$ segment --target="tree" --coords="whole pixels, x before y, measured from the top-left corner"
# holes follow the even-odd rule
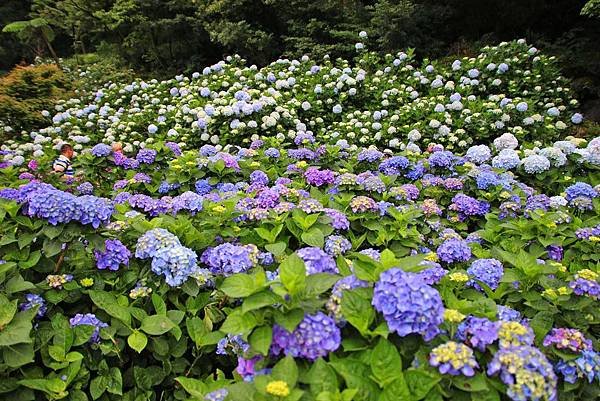
[[[59,59],[51,43],[55,37],[54,32],[46,19],[39,17],[28,20],[12,22],[4,27],[2,31],[6,33],[15,33],[24,41],[28,43],[34,42],[41,38],[51,55],[57,65],[61,65]]]
[[[582,9],[581,14],[584,15],[592,17],[600,17],[600,0],[589,0]]]

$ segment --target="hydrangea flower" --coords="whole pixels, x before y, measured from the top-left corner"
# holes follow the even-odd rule
[[[109,327],[108,325],[100,320],[92,313],[88,313],[86,314],[77,314],[72,318],[70,320],[70,326],[75,327],[81,325],[86,325],[93,326],[94,330],[90,338],[90,342],[95,343],[99,343],[100,341],[99,333],[101,328]]]
[[[160,248],[176,246],[181,244],[178,237],[166,230],[161,228],[155,228],[144,233],[137,241],[135,255],[137,258],[144,259],[154,257],[155,254]]]
[[[334,320],[320,311],[312,315],[307,314],[297,327],[290,333],[282,327],[276,324],[273,328],[273,338],[270,351],[272,355],[276,356],[281,354],[290,355],[296,358],[303,358],[313,361],[320,357],[324,357],[338,349],[341,342],[341,333]]]
[[[212,274],[219,275],[230,276],[230,275],[247,271],[258,263],[259,250],[254,244],[242,245],[237,245],[230,243],[224,243],[213,248],[206,249],[201,256],[200,260],[203,264],[207,265]]]
[[[131,253],[126,246],[122,244],[120,240],[116,239],[107,239],[105,242],[105,251],[95,250],[94,252],[94,256],[96,260],[96,264],[97,268],[102,270],[107,269],[114,271],[119,269],[120,265],[128,266]]]
[[[501,262],[495,259],[479,259],[472,262],[471,266],[467,269],[467,273],[475,279],[484,283],[492,290],[496,290],[504,273],[504,270]],[[471,280],[466,284],[480,291],[484,291],[475,280]]]
[[[446,263],[451,263],[464,262],[468,261],[471,257],[471,250],[469,246],[465,241],[461,239],[452,238],[445,241],[438,247],[436,251],[438,258],[442,261]]]
[[[553,328],[546,336],[543,341],[543,345],[547,347],[552,345],[558,349],[565,349],[576,353],[579,352],[592,349],[592,344],[591,340],[585,338],[585,336],[579,330],[570,328]]]
[[[479,366],[474,357],[473,352],[468,346],[453,341],[449,341],[433,349],[429,355],[429,361],[430,365],[437,368],[441,374],[462,375],[469,377],[474,375],[476,370]]]
[[[191,274],[193,274],[197,268],[197,255],[190,249],[180,245],[171,245],[173,246],[161,247],[155,252],[152,259],[151,268],[154,273],[158,275],[163,275],[167,284],[173,287],[179,286],[185,282]]]
[[[592,350],[585,350],[581,352],[580,356],[573,360],[565,361],[559,361],[556,366],[556,371],[563,375],[565,381],[569,383],[575,383],[580,378],[586,378],[590,384],[595,380],[600,382],[600,354]]]
[[[227,334],[227,335],[217,342],[217,346],[216,353],[220,355],[233,355],[240,356],[244,354],[249,351],[250,345],[245,341],[244,341],[240,335]]]
[[[486,318],[481,318],[473,316],[469,316],[459,324],[456,334],[456,338],[481,351],[485,351],[486,347],[495,342],[498,338],[499,322],[493,322]]]
[[[25,296],[26,302],[20,304],[19,309],[22,311],[28,310],[33,308],[38,307],[37,311],[36,316],[40,318],[46,314],[47,308],[46,302],[42,296],[36,294],[30,293]]]
[[[325,252],[334,257],[336,257],[345,253],[351,249],[352,245],[349,240],[341,236],[337,235],[331,235],[327,237],[324,248]]]
[[[315,247],[306,247],[298,250],[297,253],[300,258],[305,262],[306,272],[309,275],[319,273],[326,273],[335,274],[339,273],[335,260],[328,254],[319,248]]]
[[[417,275],[413,273],[407,273],[398,268],[393,268],[383,272],[375,286],[372,303],[376,310],[383,314],[390,330],[403,337],[413,333],[421,334],[428,342],[440,332],[438,327],[443,321],[443,313],[444,309],[441,298],[437,290],[427,284]]]
[[[552,366],[545,356],[536,348],[529,345],[521,345],[501,349],[495,353],[492,361],[488,364],[487,373],[490,376],[499,374],[501,380],[508,386],[507,394],[513,401],[531,401],[540,400],[557,401],[557,379]]]

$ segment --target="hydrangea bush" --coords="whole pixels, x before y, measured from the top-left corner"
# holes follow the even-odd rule
[[[260,69],[236,57],[174,80],[107,84],[91,96],[60,103],[47,128],[3,144],[0,184],[0,400],[138,401],[207,400],[360,400],[576,400],[600,398],[600,270],[600,186],[600,139],[582,138],[582,116],[553,60],[521,40],[483,49],[478,57],[415,63],[411,53],[379,56],[358,45],[356,60],[280,60]],[[63,179],[49,172],[50,163],[63,140],[76,144],[75,179]],[[124,151],[113,153],[113,141],[122,141]]]

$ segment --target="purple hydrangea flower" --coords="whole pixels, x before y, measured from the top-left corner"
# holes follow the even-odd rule
[[[477,349],[483,352],[487,346],[495,342],[498,338],[498,331],[499,325],[497,322],[493,322],[486,318],[481,318],[473,316],[469,316],[459,324],[456,334],[456,338]]]
[[[94,254],[97,268],[103,270],[108,268],[109,270],[116,271],[119,269],[120,265],[128,266],[131,253],[118,239],[107,239],[105,242],[105,251],[94,250]]]
[[[238,273],[246,272],[258,263],[258,258],[259,252],[256,246],[251,244],[247,245],[237,245],[230,243],[225,243],[212,248],[206,249],[201,256],[200,261],[208,266],[209,270],[214,274],[227,276]]]
[[[398,268],[393,268],[383,272],[375,286],[372,303],[376,310],[382,313],[391,332],[395,332],[402,337],[415,333],[423,335],[424,339],[428,341],[435,337],[440,331],[438,327],[443,321],[444,307],[438,291],[424,282],[417,274],[407,273]]]
[[[543,341],[543,345],[546,347],[553,345],[558,349],[565,349],[576,353],[579,352],[592,349],[592,344],[591,340],[585,338],[582,332],[576,329],[568,328],[553,328],[549,334],[547,334]]]
[[[154,163],[157,153],[155,150],[151,149],[144,148],[139,150],[136,156],[136,160],[141,163],[147,164],[151,164]]]
[[[334,320],[320,311],[312,315],[306,315],[300,323],[291,333],[278,325],[273,326],[273,339],[270,352],[272,355],[276,356],[282,353],[298,358],[303,358],[313,361],[320,357],[324,357],[338,349],[341,342],[341,333]]]
[[[94,187],[90,182],[84,182],[77,186],[77,191],[82,195],[90,195],[93,193]]]

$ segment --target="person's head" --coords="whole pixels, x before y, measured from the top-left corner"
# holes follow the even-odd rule
[[[72,158],[74,152],[73,148],[70,144],[66,144],[66,143],[62,145],[60,149],[61,155],[63,155],[70,159],[71,158]]]
[[[123,146],[121,142],[117,142],[112,144],[112,151],[118,153],[122,153],[123,151]]]

